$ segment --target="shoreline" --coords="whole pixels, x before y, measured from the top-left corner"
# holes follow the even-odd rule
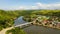
[[[60,28],[59,27],[55,27],[51,26],[53,27],[50,26],[41,24],[33,23],[33,25],[35,25],[47,27],[51,28],[58,29],[60,30]]]

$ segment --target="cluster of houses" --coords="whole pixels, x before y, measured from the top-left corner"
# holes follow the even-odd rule
[[[54,16],[50,17],[52,16],[38,16],[34,22],[37,23],[44,25],[51,27],[60,28],[60,19],[58,17]]]

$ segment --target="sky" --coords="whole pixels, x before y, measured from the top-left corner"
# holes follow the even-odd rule
[[[28,9],[26,10],[33,9],[60,9],[60,0],[0,0],[0,9],[7,10],[23,10]]]

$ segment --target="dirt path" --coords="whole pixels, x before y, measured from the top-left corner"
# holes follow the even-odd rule
[[[14,27],[10,27],[5,29],[4,28],[1,32],[0,30],[0,34],[5,34],[6,31],[12,29]]]

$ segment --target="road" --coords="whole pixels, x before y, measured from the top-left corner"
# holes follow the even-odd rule
[[[5,34],[7,30],[9,30],[13,28],[14,27],[11,27],[4,29],[1,31],[0,30],[0,34]]]

